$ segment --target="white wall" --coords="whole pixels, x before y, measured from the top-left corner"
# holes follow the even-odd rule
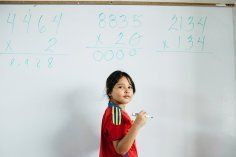
[[[133,78],[137,87],[137,92],[132,103],[128,107],[129,113],[136,112],[142,109],[155,116],[141,131],[137,139],[138,146],[141,157],[234,157],[236,153],[236,147],[235,72],[234,47],[232,13],[232,8],[196,7],[126,6],[118,6],[36,5],[0,5],[0,131],[0,157],[96,157],[98,152],[101,118],[107,102],[104,96],[105,80],[112,71],[119,69],[127,71]],[[99,15],[107,15],[105,18],[99,19]],[[167,40],[168,46],[163,48],[163,44]],[[206,41],[201,42],[204,36]],[[118,20],[114,20],[114,15]]]
[[[236,8],[235,6],[233,10],[233,14],[234,28],[234,44],[235,58],[235,80],[236,78]]]

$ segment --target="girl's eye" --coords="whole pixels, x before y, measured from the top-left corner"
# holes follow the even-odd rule
[[[130,89],[133,89],[133,87],[131,86],[127,87]]]

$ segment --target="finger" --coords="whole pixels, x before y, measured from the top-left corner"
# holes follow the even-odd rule
[[[142,114],[147,113],[143,110],[142,110],[138,113]]]
[[[142,116],[145,118],[147,118],[147,113],[144,113]]]
[[[142,114],[142,116],[146,115],[148,114],[144,111]]]

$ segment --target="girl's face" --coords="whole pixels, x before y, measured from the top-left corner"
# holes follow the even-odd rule
[[[130,102],[133,96],[133,90],[132,86],[129,81],[128,81],[126,77],[121,77],[119,81],[117,82],[113,88],[112,92],[108,95],[111,97],[110,100],[111,101],[117,104],[118,105],[124,105]]]

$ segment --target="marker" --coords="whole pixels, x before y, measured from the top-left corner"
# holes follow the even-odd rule
[[[216,5],[215,3],[216,7],[226,7],[226,4],[221,3],[217,3]]]
[[[148,118],[155,118],[153,116],[147,115],[145,116]],[[138,113],[132,113],[132,116],[137,116]]]

